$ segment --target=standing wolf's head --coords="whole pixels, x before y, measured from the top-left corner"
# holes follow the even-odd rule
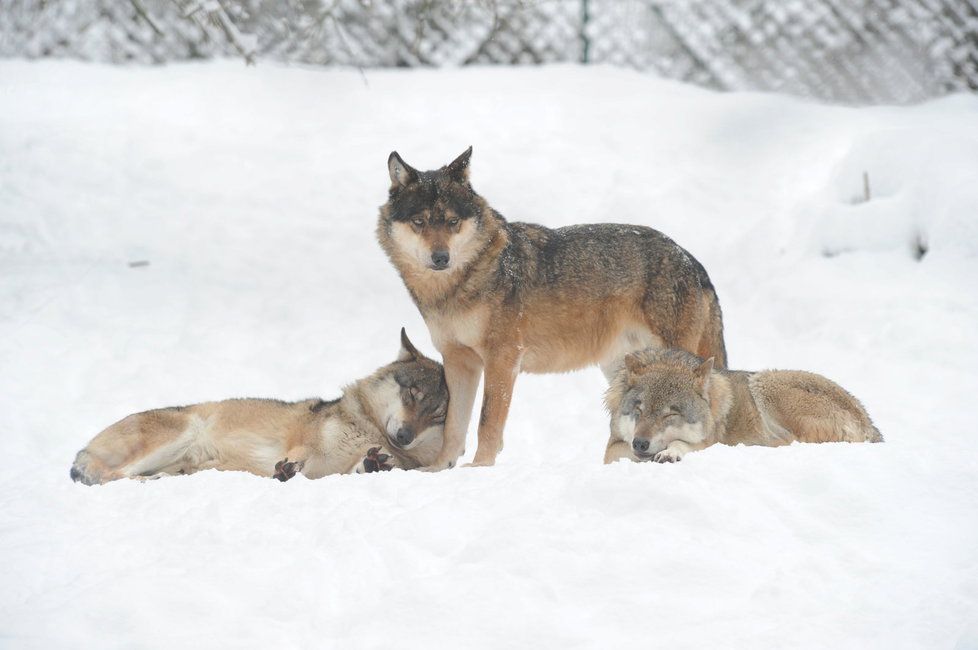
[[[606,405],[611,413],[612,429],[620,439],[630,442],[634,456],[639,460],[649,460],[677,439],[695,446],[712,436],[714,429],[714,415],[711,409],[710,382],[714,359],[703,360],[687,352],[675,349],[657,350],[649,349],[627,355],[624,364],[610,385],[606,397]]]
[[[475,257],[482,245],[482,221],[488,205],[471,187],[468,177],[472,148],[470,147],[450,164],[433,171],[418,171],[403,161],[396,151],[391,153],[388,160],[388,169],[391,181],[388,201],[382,208],[377,234],[383,249],[402,273],[438,273],[460,269]]]

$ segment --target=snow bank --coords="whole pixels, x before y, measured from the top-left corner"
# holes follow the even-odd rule
[[[222,63],[149,69],[5,61],[0,69],[0,444],[9,467],[0,480],[0,646],[21,648],[201,645],[351,647],[615,647],[978,648],[978,442],[968,408],[978,388],[978,291],[978,99],[960,96],[910,108],[843,109],[759,94],[716,94],[615,69],[563,67],[358,73]],[[233,396],[335,396],[340,386],[394,358],[401,324],[431,353],[423,323],[373,238],[377,206],[386,199],[386,156],[393,148],[422,169],[445,163],[473,143],[473,185],[509,218],[558,225],[587,221],[635,222],[663,229],[701,259],[719,289],[732,365],[739,368],[794,367],[823,372],[860,396],[888,440],[886,444],[709,449],[673,466],[599,464],[607,434],[600,372],[520,378],[498,466],[433,475],[405,473],[277,482],[215,471],[184,478],[86,488],[67,480],[72,455],[100,428],[137,409]]]

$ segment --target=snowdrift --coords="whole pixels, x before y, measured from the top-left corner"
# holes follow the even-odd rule
[[[616,69],[565,67],[365,72],[219,63],[146,68],[4,61],[0,66],[0,442],[6,464],[0,483],[0,645],[13,648],[215,646],[408,647],[610,647],[977,648],[978,642],[978,439],[970,412],[978,386],[978,212],[978,98],[958,95],[915,107],[849,109],[760,94],[717,94]],[[431,354],[425,326],[373,238],[377,207],[386,199],[386,156],[395,147],[411,165],[431,169],[471,145],[474,187],[508,218],[556,226],[591,221],[642,223],[668,233],[703,261],[719,291],[733,368],[802,368],[826,374],[860,397],[888,441],[883,445],[794,445],[785,449],[712,448],[672,466],[600,463],[609,425],[602,409],[603,378],[596,369],[558,376],[520,377],[498,466],[430,475],[403,472],[284,483],[224,472],[86,488],[67,479],[72,456],[100,429],[132,411],[234,396],[327,397],[395,356],[400,325]]]

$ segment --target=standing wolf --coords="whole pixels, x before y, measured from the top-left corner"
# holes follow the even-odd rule
[[[713,359],[705,360],[681,350],[648,349],[627,355],[621,368],[612,381],[606,396],[606,404],[611,414],[611,434],[605,456],[606,464],[624,458],[640,461],[677,462],[686,454],[714,444],[780,446],[795,442],[883,442],[882,436],[859,401],[840,386],[820,375],[796,370],[771,370],[756,372],[714,370]]]
[[[428,326],[435,346],[442,353],[450,397],[443,449],[429,469],[450,468],[464,451],[465,436],[482,370],[486,379],[474,465],[492,465],[502,445],[502,435],[517,373],[565,372],[598,363],[610,381],[624,354],[651,346],[674,346],[714,359],[722,368],[726,361],[720,308],[714,288],[701,264],[672,240],[651,228],[629,225],[599,224],[552,229],[527,223],[509,223],[472,189],[468,176],[471,147],[450,164],[434,171],[421,172],[407,165],[395,151],[387,159],[391,184],[388,202],[381,208],[377,230],[378,240],[399,273]]]

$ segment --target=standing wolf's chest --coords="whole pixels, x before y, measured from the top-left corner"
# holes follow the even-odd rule
[[[438,350],[444,353],[446,348],[459,345],[471,348],[477,351],[481,351],[485,339],[486,329],[489,324],[488,309],[483,306],[476,306],[462,312],[450,311],[437,311],[422,315],[429,329],[433,343]]]

